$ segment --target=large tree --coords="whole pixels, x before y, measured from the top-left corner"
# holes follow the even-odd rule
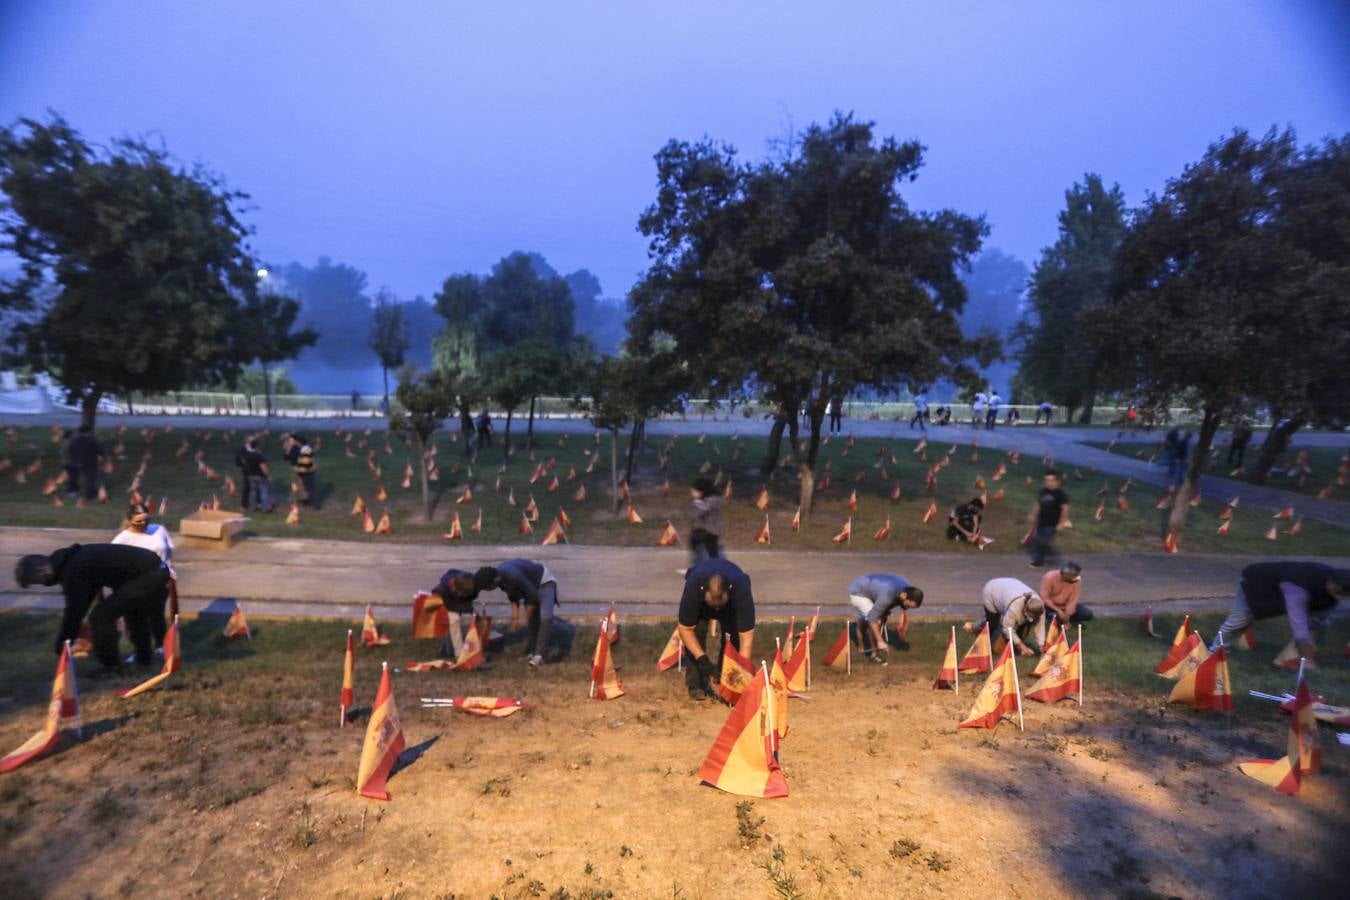
[[[1344,141],[1301,151],[1292,132],[1271,132],[1258,140],[1239,130],[1209,147],[1204,157],[1167,183],[1162,195],[1148,197],[1121,245],[1115,301],[1093,314],[1090,333],[1114,386],[1158,409],[1177,401],[1198,408],[1202,420],[1189,465],[1166,527],[1178,535],[1220,423],[1264,403],[1286,416],[1306,416],[1319,405],[1321,387],[1343,381],[1344,360],[1350,352],[1350,192]]]
[[[912,210],[901,195],[901,185],[917,178],[924,151],[918,143],[874,138],[872,124],[838,113],[827,125],[813,125],[780,158],[753,164],[740,164],[733,149],[706,140],[696,144],[672,141],[657,154],[658,197],[639,222],[649,240],[650,270],[629,296],[636,339],[661,331],[673,337],[679,353],[713,396],[734,396],[751,382],[780,409],[780,422],[791,423],[799,406],[806,408],[811,429],[806,452],[799,460],[803,510],[811,511],[821,427],[828,403],[860,389],[889,393],[908,383],[929,383],[943,376],[970,379],[969,358],[976,354],[986,363],[998,349],[995,341],[967,341],[958,322],[967,294],[959,274],[979,247],[986,228],[981,220],[948,210],[929,213]]]
[[[403,365],[409,344],[403,306],[389,289],[382,289],[378,294],[372,317],[369,342],[370,349],[376,354],[381,366],[384,389],[384,401],[387,409],[389,399],[388,374],[390,369],[397,369]]]
[[[1021,260],[994,247],[987,247],[972,261],[969,272],[963,277],[969,298],[961,314],[962,331],[968,338],[976,339],[992,334],[1003,343],[1009,343],[1020,318],[1029,279],[1029,269]],[[1015,367],[1001,359],[986,367],[985,374],[991,385],[1009,390],[1005,395],[1013,403],[1011,383]]]
[[[1106,189],[1100,176],[1089,172],[1082,183],[1075,183],[1065,194],[1066,205],[1059,215],[1059,237],[1054,245],[1044,249],[1032,275],[1025,314],[1015,333],[1020,363],[1019,384],[1035,393],[1031,401],[1047,400],[1066,407],[1070,418],[1081,407],[1083,424],[1091,421],[1097,390],[1098,353],[1082,334],[1086,320],[1109,302],[1118,250],[1126,231],[1126,203],[1118,184]]]
[[[434,370],[423,373],[410,363],[399,372],[395,397],[396,403],[391,411],[390,426],[396,432],[407,437],[419,461],[418,471],[425,521],[431,521],[434,508],[434,498],[429,485],[429,473],[434,460],[431,453],[432,439],[447,418],[453,414],[459,403],[459,394],[462,389],[457,372],[442,370]]]
[[[22,264],[22,277],[0,286],[0,303],[31,312],[11,333],[11,342],[23,363],[53,374],[81,407],[84,423],[93,424],[99,400],[107,394],[179,389],[189,384],[233,380],[251,355],[240,320],[244,301],[256,292],[256,266],[245,246],[248,232],[236,213],[245,196],[228,188],[216,173],[177,164],[163,148],[127,138],[93,146],[58,116],[44,122],[26,119],[0,131],[0,249],[16,256]],[[51,295],[35,310],[44,291]]]
[[[349,369],[364,355],[372,313],[370,297],[366,296],[367,276],[363,271],[342,263],[334,263],[328,256],[321,256],[314,267],[307,267],[297,262],[292,262],[268,277],[280,279],[286,293],[301,301],[301,324],[317,331],[319,337],[312,351],[305,354],[303,362],[313,361],[332,369]]]
[[[313,329],[305,328],[294,330],[300,309],[298,302],[292,298],[266,291],[250,295],[245,302],[242,327],[245,333],[242,344],[249,359],[259,363],[263,382],[266,414],[271,417],[273,392],[271,370],[276,364],[296,358],[302,350],[316,343],[317,334]]]

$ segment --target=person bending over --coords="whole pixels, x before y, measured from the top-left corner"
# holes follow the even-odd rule
[[[715,686],[720,676],[721,654],[715,666],[706,652],[707,622],[717,621],[721,631],[744,657],[750,658],[753,648],[755,621],[755,605],[749,576],[735,564],[723,558],[713,558],[699,562],[688,570],[678,612],[678,634],[692,662],[685,670],[689,696],[697,701],[716,696]]]

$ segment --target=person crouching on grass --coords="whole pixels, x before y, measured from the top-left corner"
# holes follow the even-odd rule
[[[1015,578],[998,578],[987,581],[982,592],[985,621],[966,622],[962,627],[965,633],[975,633],[987,622],[991,635],[994,656],[1002,652],[1010,628],[1016,652],[1024,656],[1034,655],[1036,651],[1026,643],[1044,613],[1044,602],[1034,589]]]
[[[698,563],[688,570],[678,610],[678,634],[691,661],[685,669],[689,698],[696,700],[719,697],[715,688],[719,679],[722,657],[714,665],[706,651],[708,622],[717,620],[722,633],[743,656],[752,658],[755,622],[755,604],[749,576],[735,564],[725,559],[713,558]]]
[[[854,634],[855,645],[859,651],[865,653],[872,662],[885,664],[887,660],[879,654],[889,652],[889,645],[884,636],[884,628],[891,612],[898,607],[904,610],[917,609],[923,602],[924,592],[899,575],[876,573],[858,577],[848,586],[849,601],[857,613]]]

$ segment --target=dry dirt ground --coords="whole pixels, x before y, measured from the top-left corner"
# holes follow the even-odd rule
[[[607,703],[586,699],[592,627],[584,623],[571,661],[530,671],[512,648],[477,673],[397,673],[393,680],[411,759],[390,779],[391,803],[360,799],[353,789],[365,718],[340,731],[336,709],[345,623],[258,623],[254,645],[225,644],[213,622],[186,626],[185,670],[165,689],[124,702],[105,683],[83,682],[85,741],[0,778],[0,878],[9,897],[745,897],[1343,897],[1348,828],[1346,750],[1323,728],[1324,770],[1291,799],[1241,776],[1234,764],[1282,749],[1286,725],[1270,704],[1244,699],[1234,717],[1163,705],[1167,683],[1095,687],[1089,654],[1087,704],[1027,705],[1025,732],[1005,721],[996,731],[954,729],[971,704],[975,683],[954,694],[929,690],[947,629],[925,621],[911,632],[912,648],[885,667],[862,663],[850,675],[817,669],[809,699],[791,701],[789,734],[780,754],[791,796],[751,802],[698,784],[695,774],[727,714],[719,704],[690,702],[676,672],[656,673],[653,662],[670,626],[629,627],[615,652],[629,695]],[[8,751],[36,728],[50,659],[14,649],[49,642],[52,617],[5,613],[2,670],[17,678],[0,689],[0,743]],[[517,695],[540,707],[497,721],[420,708],[418,698],[460,693]],[[373,698],[381,657],[399,667],[435,652],[396,627],[390,648],[358,651],[357,703]],[[1137,640],[1150,660],[1166,648],[1107,622],[1094,627],[1104,642]],[[1250,654],[1233,662],[1238,690],[1271,680]],[[838,634],[838,619],[822,628],[822,639]]]

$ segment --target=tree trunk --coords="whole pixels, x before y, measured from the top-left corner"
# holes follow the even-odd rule
[[[465,457],[471,461],[474,459],[474,422],[471,414],[466,406],[461,406],[459,410],[460,427]]]
[[[619,508],[619,496],[617,466],[617,442],[618,428],[611,428],[611,482],[613,513],[617,515]]]
[[[813,508],[815,487],[814,470],[820,445],[820,433],[825,414],[825,403],[820,403],[810,409],[810,423],[811,431],[806,458],[803,460],[798,453],[798,469],[801,479],[800,506],[805,520],[809,520]]]
[[[384,407],[386,411],[386,416],[388,415],[387,411],[389,407],[388,368],[382,364],[383,385],[384,389],[383,391]]]
[[[1072,423],[1074,419],[1074,415],[1075,411],[1078,407],[1074,405],[1065,404],[1065,409],[1066,413],[1065,420],[1066,424]]]
[[[1168,517],[1166,530],[1180,538],[1183,531],[1187,514],[1190,507],[1190,499],[1198,493],[1198,482],[1220,423],[1220,415],[1205,406],[1198,438],[1192,448],[1184,479],[1173,500],[1172,508]]]
[[[83,396],[81,400],[81,424],[93,428],[95,424],[98,404],[103,394],[102,388],[90,388]]]
[[[128,415],[134,415],[135,413],[132,398],[132,394],[129,390],[125,392],[125,400]]]
[[[503,437],[503,462],[509,462],[511,451],[511,427],[513,416],[513,410],[508,408],[506,415],[506,420]]]
[[[1288,447],[1293,435],[1306,423],[1303,416],[1295,416],[1282,423],[1278,418],[1268,432],[1260,448],[1257,459],[1250,471],[1248,478],[1252,484],[1265,485],[1271,469],[1281,455]]]
[[[788,423],[787,418],[780,413],[775,416],[770,432],[766,454],[760,466],[760,473],[762,477],[766,478],[770,477],[778,464],[781,445],[784,430]]]
[[[531,396],[530,400],[527,430],[527,451],[534,451],[534,434],[533,427],[535,415],[536,401],[537,397]]]
[[[266,417],[270,419],[272,412],[272,404],[270,382],[270,373],[266,364],[262,364],[262,371],[264,380]]]
[[[636,420],[633,425],[626,456],[626,465],[624,481],[631,485],[631,481],[634,468],[634,462],[642,425],[642,420]]]
[[[432,500],[429,486],[428,471],[427,440],[421,433],[414,429],[410,429],[413,444],[414,452],[418,454],[419,462],[418,470],[423,504],[425,521],[430,522],[433,516]]]

